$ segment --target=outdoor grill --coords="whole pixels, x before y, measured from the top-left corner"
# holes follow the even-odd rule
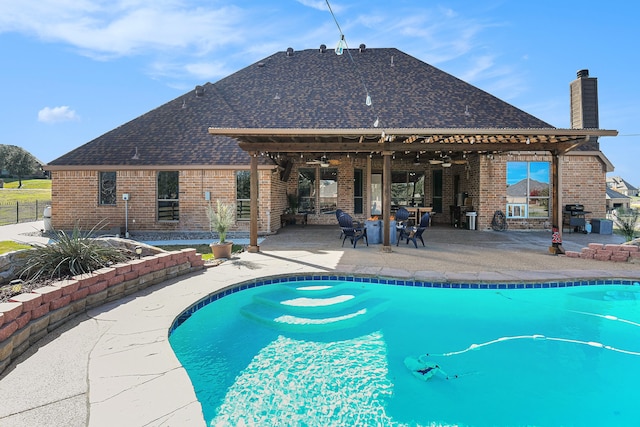
[[[585,218],[585,214],[591,213],[584,210],[584,205],[580,204],[566,204],[563,213],[563,226],[569,227],[571,231],[582,232],[586,233],[585,228],[586,222]]]

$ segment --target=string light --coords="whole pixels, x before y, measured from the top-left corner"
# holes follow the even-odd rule
[[[354,59],[349,49],[346,41],[345,36],[333,11],[329,2],[329,0],[325,0],[328,8],[332,16],[340,34],[340,39],[336,47],[335,52],[338,55],[342,55],[346,49],[346,51],[349,58],[358,73],[362,85],[366,94],[365,104],[373,109],[373,102],[364,80],[363,76]],[[376,118],[373,126],[378,127],[380,123],[379,117],[376,113]],[[375,109],[374,112],[375,115]]]
[[[338,55],[342,55],[344,51],[344,49],[348,49],[348,47],[345,40],[344,35],[342,35],[340,40],[337,45],[335,49],[335,53]]]

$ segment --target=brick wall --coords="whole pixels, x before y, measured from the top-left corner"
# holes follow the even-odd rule
[[[125,228],[125,203],[122,199],[122,193],[127,193],[131,196],[128,202],[128,231],[133,232],[140,230],[151,231],[209,231],[209,225],[206,213],[207,202],[204,196],[205,192],[210,191],[212,204],[218,199],[228,203],[236,203],[236,179],[235,170],[212,169],[214,170],[182,170],[179,175],[179,185],[180,221],[157,221],[157,171],[149,170],[134,170],[117,171],[116,183],[117,187],[116,205],[100,205],[98,200],[99,196],[99,171],[52,171],[52,224],[55,229],[70,230],[76,225],[87,231],[100,223],[104,230]],[[272,187],[280,178],[269,169],[259,169],[260,194],[273,195]],[[268,230],[268,221],[266,213],[271,210],[271,197],[259,197],[259,233]],[[249,231],[249,221],[238,221],[229,231]],[[272,220],[272,225],[276,224],[278,220]]]
[[[593,156],[579,155],[568,155],[563,157],[562,162],[562,174],[563,186],[562,201],[563,205],[575,203],[583,204],[586,211],[592,212],[586,218],[606,218],[606,172],[604,167],[597,157]]]
[[[98,204],[98,171],[52,171],[52,223],[55,229],[70,230],[77,224],[86,230],[104,220],[103,228],[107,229],[125,227],[125,212],[121,194],[130,193],[128,227],[130,231],[144,230],[171,231],[209,231],[204,193],[209,190],[212,202],[218,199],[235,204],[236,190],[235,170],[212,169],[208,170],[186,170],[180,172],[180,222],[157,222],[156,217],[156,171],[117,171],[117,198],[115,206],[102,206]],[[392,159],[392,170],[415,171],[425,172],[425,201],[428,206],[432,204],[432,171],[437,168],[443,170],[443,212],[433,218],[436,223],[450,223],[450,207],[454,200],[454,180],[459,177],[458,191],[467,192],[477,213],[477,229],[489,229],[495,210],[506,211],[506,163],[510,161],[552,161],[549,154],[505,154],[468,154],[468,165],[453,165],[449,168],[430,164],[425,160],[417,167],[412,160]],[[563,203],[582,203],[591,214],[586,218],[604,218],[606,210],[605,169],[597,156],[567,155],[562,158]],[[280,216],[287,207],[286,193],[297,195],[298,168],[318,168],[296,158],[287,183],[280,181],[279,171],[259,169],[259,196],[258,233],[275,232],[280,226]],[[384,161],[379,153],[369,158],[365,156],[331,157],[341,163],[331,166],[338,170],[338,208],[354,214],[353,186],[354,168],[362,169],[364,174],[364,214],[353,215],[356,220],[364,221],[369,215],[369,189],[367,176],[372,172],[381,173]],[[547,228],[550,218],[509,219],[510,229]],[[335,224],[335,215],[317,213],[308,217],[309,224]],[[237,221],[230,231],[248,231],[251,223],[247,221]]]
[[[97,270],[93,273],[77,276],[69,280],[58,281],[28,293],[24,293],[11,298],[8,302],[0,303],[0,374],[14,360],[34,343],[59,326],[76,315],[94,307],[116,300],[148,287],[179,276],[203,269],[204,265],[201,255],[196,253],[195,249],[187,249],[177,252],[163,253]]]
[[[574,251],[566,251],[566,256],[572,258],[592,259],[601,261],[624,262],[640,262],[640,250],[638,246],[630,244],[620,244],[622,245],[611,244],[589,243],[587,247],[583,248],[580,252]]]
[[[479,177],[480,177],[478,206],[477,229],[480,230],[490,228],[494,213],[498,210],[505,212],[506,206],[506,166],[507,156],[497,155],[494,154],[491,158],[485,155],[479,155],[477,159],[479,166]],[[512,157],[511,160],[518,161]]]
[[[596,156],[578,155],[568,155],[561,158],[562,184],[562,204],[576,203],[583,204],[586,211],[593,212],[585,218],[604,218],[606,211],[606,173],[602,163]],[[495,211],[500,210],[505,213],[506,205],[506,163],[514,161],[552,161],[551,154],[524,154],[508,153],[506,154],[495,154],[491,156],[480,155],[478,159],[480,163],[480,199],[478,215],[478,229],[489,228]],[[525,219],[508,219],[509,229],[541,229],[548,228],[551,218],[529,218]],[[474,161],[470,160],[470,166]]]

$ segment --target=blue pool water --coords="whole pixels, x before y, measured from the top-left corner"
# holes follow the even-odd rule
[[[333,280],[316,280],[276,283],[228,293],[209,305],[200,304],[179,319],[169,338],[172,347],[191,378],[208,426],[603,426],[636,426],[640,417],[637,388],[640,383],[640,286],[631,283],[538,289],[440,289]],[[412,373],[404,362],[408,359],[438,364],[445,373],[426,380]]]

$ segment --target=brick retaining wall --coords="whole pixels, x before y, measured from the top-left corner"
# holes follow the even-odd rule
[[[33,291],[14,296],[8,302],[0,303],[0,374],[14,360],[34,343],[56,328],[75,316],[97,306],[116,300],[148,287],[179,276],[203,269],[204,265],[201,255],[196,253],[195,249],[185,249],[177,252],[167,252],[97,270],[93,273],[77,276],[72,279],[60,281]]]
[[[601,261],[626,262],[640,262],[640,247],[633,245],[626,245],[591,243],[586,248],[582,248],[581,252],[573,251],[566,251],[565,256],[573,258],[593,259]]]

